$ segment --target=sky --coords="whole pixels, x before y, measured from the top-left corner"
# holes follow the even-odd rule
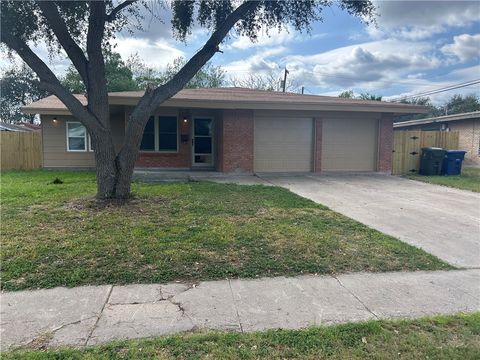
[[[341,91],[352,90],[357,93],[366,92],[382,96],[386,99],[394,99],[480,78],[480,1],[378,1],[374,0],[378,15],[376,26],[366,24],[336,7],[326,8],[323,12],[323,22],[314,23],[310,34],[297,32],[292,29],[282,31],[270,30],[268,36],[263,29],[256,43],[244,37],[232,36],[221,45],[222,53],[217,53],[212,60],[212,64],[220,66],[225,70],[228,78],[244,78],[252,74],[265,74],[272,73],[280,79],[286,67],[289,71],[289,78],[299,87],[304,86],[305,93],[337,96]],[[185,43],[173,40],[170,24],[170,14],[168,10],[158,9],[162,23],[147,15],[143,21],[145,31],[132,34],[125,31],[119,34],[115,42],[117,51],[125,59],[137,52],[148,65],[162,70],[178,56],[189,58],[202,46],[208,37],[208,32],[196,25]],[[441,103],[455,93],[480,95],[480,86],[472,86],[431,96],[434,103]],[[69,63],[65,60],[57,57],[48,61],[60,74]],[[40,46],[37,52],[46,58],[46,50]]]

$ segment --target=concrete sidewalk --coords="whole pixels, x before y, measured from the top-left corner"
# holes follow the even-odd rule
[[[1,305],[1,334],[2,349],[32,343],[48,346],[79,346],[99,344],[116,339],[128,339],[170,334],[199,329],[213,329],[245,332],[275,328],[296,329],[315,325],[403,317],[419,317],[428,315],[478,311],[480,307],[480,269],[434,272],[360,273],[334,276],[313,276],[265,278],[253,280],[231,280],[204,282],[195,285],[176,283],[161,285],[93,286],[2,293],[0,297]]]

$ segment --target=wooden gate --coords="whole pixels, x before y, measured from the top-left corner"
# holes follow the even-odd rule
[[[42,167],[42,140],[40,132],[8,132],[4,131],[0,133],[0,147],[1,159],[0,166],[1,170],[24,169],[22,170],[38,169]]]
[[[459,132],[434,131],[406,130],[401,131],[394,131],[393,157],[392,162],[392,175],[414,174],[418,173],[420,165],[421,148],[426,147],[437,147],[449,150],[458,149],[459,137]]]

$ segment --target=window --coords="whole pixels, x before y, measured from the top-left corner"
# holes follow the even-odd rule
[[[84,126],[79,122],[67,122],[67,151],[87,151],[87,132]]]
[[[165,117],[161,116],[159,119],[158,133],[159,145],[158,147],[159,151],[177,151],[177,142],[178,138],[177,133],[177,117]]]
[[[154,117],[152,116],[145,127],[140,147],[140,150],[145,151],[176,152],[178,149],[178,126],[177,117],[173,116],[164,116]]]
[[[145,127],[140,147],[140,150],[149,151],[155,151],[155,120],[153,116],[152,115],[148,121]]]

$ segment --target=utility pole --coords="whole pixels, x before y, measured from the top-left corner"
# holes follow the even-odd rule
[[[287,74],[289,74],[289,72],[285,66],[284,78],[283,83],[283,92],[286,92],[286,86]]]
[[[301,94],[304,94],[304,89],[305,89],[303,85],[301,89]]]

